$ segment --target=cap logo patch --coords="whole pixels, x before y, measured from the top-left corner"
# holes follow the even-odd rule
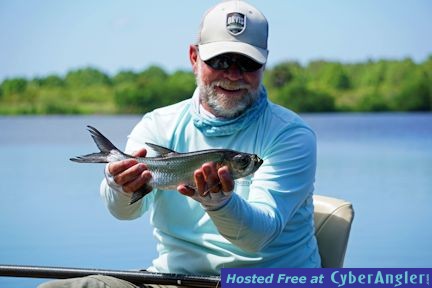
[[[239,35],[240,34],[245,30],[246,26],[246,18],[244,14],[236,12],[232,12],[234,13],[229,13],[227,14],[226,23],[226,27],[229,33],[235,36]]]

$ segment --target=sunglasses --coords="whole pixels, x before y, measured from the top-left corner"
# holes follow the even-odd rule
[[[242,55],[234,54],[221,54],[223,55],[216,56],[208,60],[204,61],[207,65],[216,70],[226,70],[230,68],[234,64],[239,68],[241,72],[252,72],[256,71],[264,65],[255,61],[248,57]]]

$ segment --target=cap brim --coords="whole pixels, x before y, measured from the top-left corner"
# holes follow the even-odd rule
[[[267,60],[268,50],[259,48],[243,42],[226,41],[228,42],[215,42],[203,44],[199,44],[199,50],[200,58],[204,61],[208,60],[216,56],[227,53],[236,53],[244,55],[251,58],[257,62],[261,64],[265,64]]]

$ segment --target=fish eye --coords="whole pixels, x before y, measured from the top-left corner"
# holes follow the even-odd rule
[[[240,168],[244,169],[245,168],[249,165],[250,161],[250,158],[248,156],[244,155],[238,155],[234,156],[233,160],[237,167]]]

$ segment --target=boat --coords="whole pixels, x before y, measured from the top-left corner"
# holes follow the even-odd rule
[[[147,284],[172,285],[195,287],[220,287],[221,278],[217,276],[201,276],[165,273],[155,273],[143,270],[139,271],[91,269],[77,268],[34,266],[0,265],[0,276],[14,277],[62,279],[79,277],[83,277],[91,275],[106,275],[122,279],[138,285]],[[345,200],[335,198],[326,196],[314,195],[313,198],[315,213],[314,212],[315,233],[321,258],[321,263],[323,268],[342,268],[349,237],[351,226],[354,216],[354,211],[351,203]]]

